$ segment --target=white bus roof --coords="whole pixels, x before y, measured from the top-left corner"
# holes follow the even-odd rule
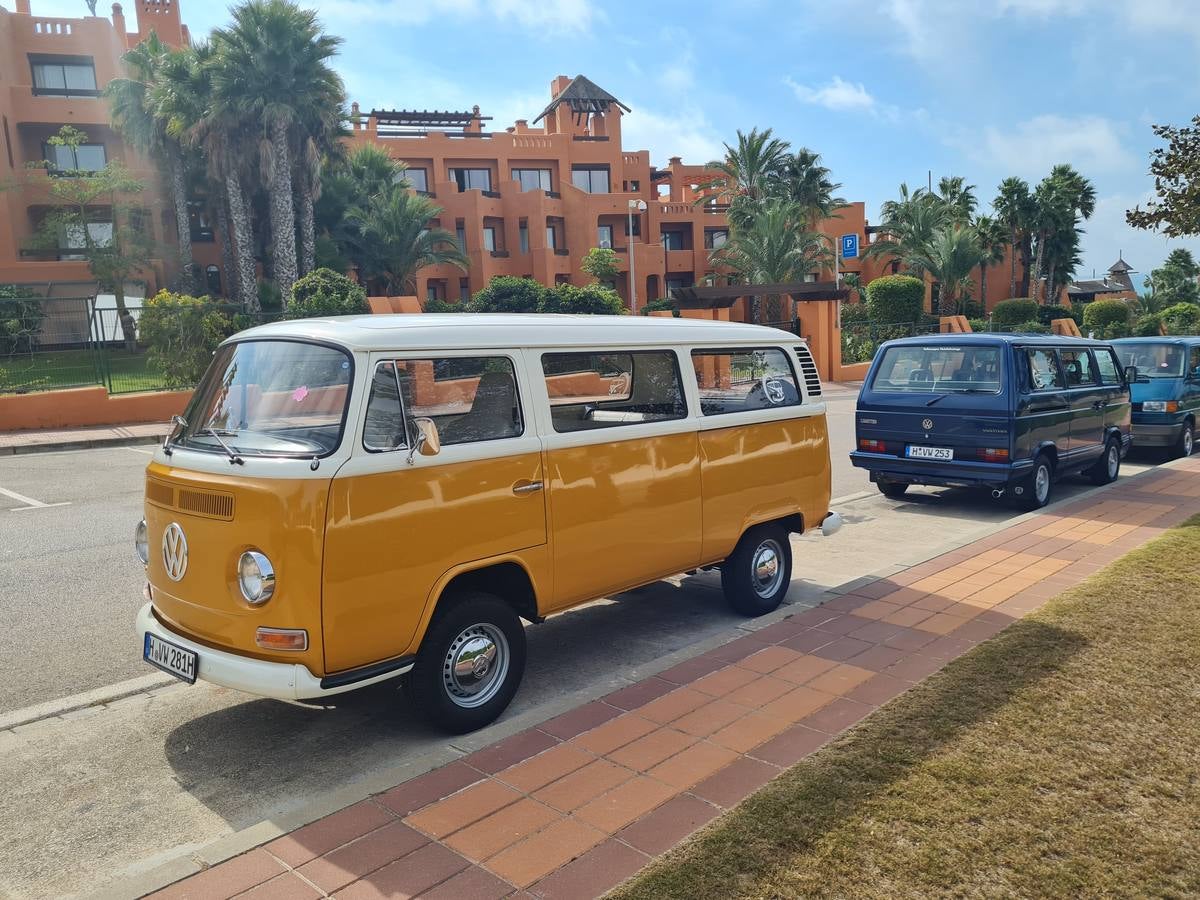
[[[793,334],[765,326],[687,318],[542,314],[461,314],[385,314],[305,319],[272,323],[252,328],[235,335],[230,341],[253,339],[298,339],[324,341],[360,351],[402,351],[414,349],[443,349],[618,346],[627,347],[683,343],[757,345],[781,345],[801,340]]]

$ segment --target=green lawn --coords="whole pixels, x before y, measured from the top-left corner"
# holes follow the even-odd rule
[[[0,392],[51,390],[103,383],[97,372],[95,354],[90,350],[41,351],[31,355],[23,354],[0,358]],[[165,387],[162,376],[151,367],[144,352],[131,354],[122,349],[107,348],[105,353],[106,364],[111,372],[113,390],[117,392],[161,390]]]
[[[1200,516],[1116,563],[954,662],[782,776],[612,895],[619,898],[771,897],[968,897],[1195,896],[1200,894]]]

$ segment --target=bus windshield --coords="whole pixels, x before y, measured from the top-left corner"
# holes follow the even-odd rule
[[[998,393],[1000,389],[1000,351],[996,346],[951,345],[929,346],[906,345],[889,347],[884,351],[871,386],[873,390],[882,391],[928,393]]]
[[[174,442],[179,446],[225,453],[264,456],[325,456],[340,444],[353,369],[349,353],[333,347],[295,341],[265,340],[237,342],[219,347],[184,416],[186,423]]]
[[[1184,347],[1178,344],[1166,343],[1147,343],[1140,342],[1126,344],[1118,343],[1114,345],[1123,366],[1137,366],[1138,377],[1161,378],[1177,378],[1183,376],[1186,353]]]

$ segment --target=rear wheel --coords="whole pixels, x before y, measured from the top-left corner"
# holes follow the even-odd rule
[[[1044,507],[1049,501],[1053,485],[1053,464],[1048,454],[1042,453],[1035,459],[1032,471],[1014,489],[1013,493],[1017,506],[1023,510],[1030,511]]]
[[[1106,443],[1103,454],[1099,460],[1088,470],[1088,475],[1093,484],[1104,485],[1115,481],[1119,474],[1121,460],[1120,453],[1120,444],[1116,438],[1110,437]]]
[[[891,482],[884,480],[878,480],[876,483],[879,491],[885,496],[892,499],[900,499],[905,495],[910,485],[906,483]]]
[[[744,534],[734,551],[721,566],[722,585],[727,601],[736,612],[747,617],[756,617],[772,611],[779,606],[790,585],[792,564],[791,547],[788,532],[780,526],[762,525],[751,529]]]
[[[1186,420],[1184,424],[1179,438],[1173,448],[1173,456],[1177,458],[1190,456],[1194,449],[1194,426],[1191,420]]]
[[[514,610],[497,596],[480,592],[466,592],[449,600],[449,605],[437,614],[427,630],[413,668],[406,681],[406,691],[412,703],[438,727],[455,734],[476,730],[495,720],[505,709],[515,694],[524,672],[526,656],[525,632]]]

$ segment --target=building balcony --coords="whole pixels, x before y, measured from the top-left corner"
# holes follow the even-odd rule
[[[81,91],[72,91],[70,96],[52,95],[39,92],[35,94],[35,89],[28,85],[16,85],[9,88],[10,104],[9,121],[14,126],[37,123],[46,124],[67,123],[86,131],[87,126],[102,126],[106,128],[110,125],[109,107],[98,92],[86,92],[90,96],[80,96]]]
[[[694,270],[696,266],[696,254],[694,250],[665,250],[666,266],[666,271],[671,273],[680,272],[690,272]]]

